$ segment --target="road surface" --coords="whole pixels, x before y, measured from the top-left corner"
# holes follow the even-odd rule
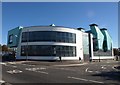
[[[64,62],[43,62],[39,61],[29,62],[23,62],[19,61],[17,62],[7,62],[1,63],[2,67],[2,78],[1,82],[6,82],[12,85],[14,85],[16,83],[32,83],[30,84],[39,83],[96,83],[101,84],[108,83],[112,83],[119,84],[120,80],[120,72],[119,70],[114,68],[117,64],[118,66],[118,62],[112,61],[114,62],[108,62],[110,61],[104,62],[97,62],[87,63],[69,64],[70,63],[64,64]]]

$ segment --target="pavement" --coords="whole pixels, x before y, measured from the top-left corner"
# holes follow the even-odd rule
[[[74,61],[17,61],[11,62],[7,62],[5,63],[12,64],[23,64],[36,65],[37,66],[38,65],[51,66],[77,66],[81,65],[88,64],[88,62],[83,62],[76,60]]]
[[[100,84],[104,84],[108,83],[114,85],[120,85],[119,83],[120,81],[120,71],[118,70],[116,70],[115,66],[119,66],[119,62],[114,61],[94,62],[89,63],[89,62],[71,61],[61,61],[63,62],[57,61],[52,62],[48,61],[18,61],[14,62],[1,62],[3,75],[2,81],[9,83],[11,85],[15,85],[15,83],[18,83],[22,85],[24,84],[24,85],[28,84],[32,84],[34,85],[36,83],[40,84],[43,83],[87,83]]]

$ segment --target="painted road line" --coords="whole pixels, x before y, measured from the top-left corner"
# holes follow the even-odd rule
[[[11,70],[7,71],[7,73],[14,74],[18,73],[22,73],[22,71],[20,70],[14,69],[16,70]]]
[[[105,83],[103,82],[93,80],[89,80],[81,78],[76,77],[72,77],[68,76],[68,78],[74,79],[78,80],[91,82],[94,83]]]
[[[16,68],[18,66],[13,66],[9,65],[6,63],[0,63],[1,64],[5,66],[13,67]]]
[[[48,74],[48,72],[40,71],[35,71],[43,74]]]
[[[116,66],[113,66],[112,69],[116,70],[114,71],[120,71],[114,67]]]
[[[26,64],[20,64],[23,65],[28,65]]]
[[[34,65],[30,65],[26,64],[22,64],[20,65],[31,66],[36,66]]]
[[[106,65],[100,65],[103,66],[108,66]]]
[[[94,71],[97,73],[102,73],[99,71]]]
[[[8,62],[8,64],[18,64],[15,62]]]
[[[105,69],[107,68],[103,66],[100,68]]]
[[[74,64],[62,65],[52,65],[55,66],[79,66],[88,64],[89,63],[85,63],[81,64]]]
[[[41,67],[40,70],[45,70],[47,68]]]
[[[38,70],[40,68],[25,68],[25,70],[34,71]]]
[[[102,73],[99,71],[93,71],[87,70],[90,68],[86,68],[85,72],[89,72],[90,73],[94,72],[97,73]]]
[[[89,71],[87,72],[92,73],[94,71]]]
[[[6,65],[6,63],[0,62],[1,65]]]
[[[29,62],[33,62],[31,61],[15,61],[13,62],[7,62],[10,64],[20,64]]]
[[[26,66],[36,66],[34,65],[30,65],[26,64]]]
[[[1,80],[0,79],[0,83],[5,83],[5,81]]]
[[[12,66],[13,68],[17,68],[17,66]]]
[[[30,71],[34,72],[38,72],[44,74],[49,74],[47,72],[41,71],[39,70],[43,70],[47,68],[40,67],[42,68],[26,68],[24,69]]]
[[[85,72],[88,72],[88,69],[90,68],[86,68]]]
[[[71,71],[75,71],[77,70],[65,68],[53,68],[55,69],[64,70]]]
[[[89,72],[92,73],[94,71],[89,71],[88,69],[90,68],[86,68],[85,72]]]
[[[41,67],[39,68],[25,68],[25,70],[33,71],[40,70],[45,70],[47,68]]]

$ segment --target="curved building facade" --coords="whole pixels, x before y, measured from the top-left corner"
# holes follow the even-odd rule
[[[25,27],[22,29],[20,39],[18,45],[17,54],[16,58],[19,59],[32,59],[49,60],[58,60],[61,56],[62,60],[78,60],[80,56],[82,60],[83,59],[83,55],[82,42],[81,43],[82,37],[82,32],[77,30],[64,27],[54,26],[33,26],[29,27]]]
[[[75,29],[67,27],[51,25],[49,26],[37,26],[21,27],[17,27],[9,31],[8,32],[8,41],[7,43],[8,47],[9,47],[15,51],[16,51],[16,59],[21,59],[44,60],[75,60],[90,61],[96,59],[113,59],[114,57],[112,51],[112,40],[110,36],[107,31],[107,30],[102,29],[100,30],[98,26],[99,25],[93,24],[90,25],[91,30],[85,31],[84,28],[75,28]]]

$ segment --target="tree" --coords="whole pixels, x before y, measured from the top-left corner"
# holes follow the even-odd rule
[[[114,48],[113,50],[114,56],[118,56],[119,54],[119,50]]]
[[[7,45],[3,45],[2,47],[2,51],[7,52],[8,50],[8,49]]]
[[[120,57],[120,48],[118,48],[119,54]]]
[[[2,51],[2,47],[0,43],[0,53]]]

